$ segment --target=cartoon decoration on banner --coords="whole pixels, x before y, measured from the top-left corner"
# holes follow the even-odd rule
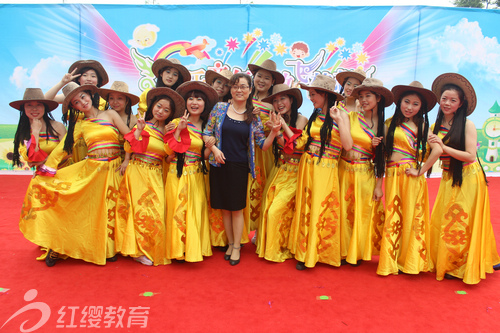
[[[310,46],[304,41],[294,41],[289,48],[282,40],[282,36],[278,33],[271,34],[269,38],[264,38],[262,29],[258,28],[243,35],[243,43],[236,37],[231,36],[225,41],[224,48],[216,48],[217,42],[207,36],[197,36],[192,42],[179,40],[170,42],[161,47],[153,58],[140,54],[138,50],[143,48],[136,45],[145,45],[140,38],[145,35],[145,27],[155,27],[150,24],[144,24],[137,27],[134,31],[134,40],[130,40],[129,44],[133,46],[130,50],[130,55],[141,76],[138,83],[139,89],[144,90],[155,86],[155,77],[151,69],[152,64],[155,60],[163,58],[167,59],[176,53],[182,57],[194,57],[199,60],[206,59],[213,59],[213,66],[201,67],[191,71],[194,80],[202,80],[206,70],[213,70],[219,72],[223,69],[228,69],[235,73],[245,71],[237,66],[232,66],[229,62],[232,55],[237,51],[241,52],[240,57],[244,58],[249,52],[253,51],[247,63],[262,64],[265,60],[273,58],[279,67],[280,62],[277,57],[286,58],[281,63],[290,70],[286,69],[282,70],[286,84],[291,85],[298,81],[305,84],[310,84],[318,74],[322,74],[334,77],[337,72],[359,68],[363,69],[370,78],[376,71],[376,65],[369,62],[370,58],[362,43],[355,42],[350,49],[345,47],[346,42],[344,38],[338,37],[334,42],[330,41],[314,55],[313,60],[306,60],[310,55]],[[211,56],[209,52],[215,48],[215,55]],[[328,67],[331,59],[335,60],[332,66]]]

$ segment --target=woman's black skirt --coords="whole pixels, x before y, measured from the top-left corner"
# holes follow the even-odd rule
[[[209,177],[210,181],[210,195],[211,207],[214,209],[222,209],[232,211],[236,211],[244,209],[246,206],[246,201],[248,180],[249,170],[248,163],[232,162],[227,161],[219,167],[210,166],[210,173]]]

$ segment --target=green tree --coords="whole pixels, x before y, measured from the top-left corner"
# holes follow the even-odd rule
[[[500,7],[500,0],[453,0],[452,2],[454,6],[458,7],[477,8],[495,8]]]

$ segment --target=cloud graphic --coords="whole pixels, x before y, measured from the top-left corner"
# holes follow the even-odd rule
[[[439,37],[430,39],[431,46],[435,49],[440,61],[447,64],[451,65],[456,72],[463,68],[470,68],[472,66],[476,69],[476,73],[488,80],[493,81],[500,81],[500,45],[496,37],[491,38],[483,35],[482,30],[477,21],[469,22],[466,18],[462,18],[456,26],[447,26],[443,34]]]
[[[15,85],[17,89],[22,90],[29,87],[37,87],[45,91],[49,89],[60,80],[67,71],[72,62],[63,60],[56,56],[42,59],[31,69],[20,66],[14,68],[12,75],[9,78],[11,83]]]

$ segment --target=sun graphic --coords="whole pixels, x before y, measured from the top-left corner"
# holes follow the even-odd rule
[[[356,60],[358,63],[359,64],[363,65],[367,63],[370,57],[368,56],[366,52],[362,52],[357,55]]]

